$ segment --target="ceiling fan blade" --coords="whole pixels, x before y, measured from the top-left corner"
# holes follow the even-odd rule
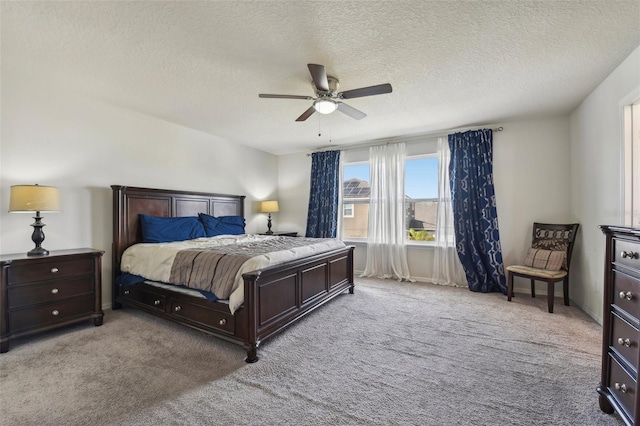
[[[368,116],[364,113],[344,103],[340,102],[336,103],[338,104],[337,109],[343,113],[357,120],[359,120]]]
[[[308,68],[309,70],[316,88],[320,91],[325,91],[325,92],[330,90],[325,68],[323,65],[313,64],[308,64]]]
[[[312,100],[313,98],[309,96],[293,95],[287,95],[267,94],[259,94],[260,99],[261,98],[266,98],[287,99],[297,99],[308,100]]]
[[[306,110],[303,114],[296,119],[296,121],[304,121],[308,118],[315,112],[315,109],[312,105],[310,108]]]
[[[388,83],[383,84],[372,86],[356,89],[345,91],[338,94],[339,97],[345,99],[349,99],[368,96],[383,94],[392,92],[392,86]]]

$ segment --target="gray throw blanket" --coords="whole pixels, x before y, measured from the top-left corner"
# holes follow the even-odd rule
[[[272,239],[257,241],[244,244],[223,246],[217,248],[199,249],[188,249],[179,251],[176,256],[171,268],[170,279],[172,283],[185,285],[189,287],[211,292],[221,299],[227,299],[232,291],[236,275],[243,264],[252,257],[263,255],[274,252],[303,246],[318,242],[318,239],[314,239],[290,237],[278,237]]]

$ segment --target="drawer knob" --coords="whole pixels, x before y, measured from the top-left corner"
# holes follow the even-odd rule
[[[622,251],[619,255],[623,258],[635,259],[639,257],[638,253],[636,252],[631,251],[627,252],[628,251]]]
[[[619,294],[620,299],[632,300],[633,294],[629,291],[626,292],[622,291]]]
[[[60,270],[58,268],[54,267],[52,268],[51,269],[51,273],[56,273]]]
[[[619,339],[617,340],[619,345],[623,345],[624,346],[629,347],[631,346],[631,342],[629,338],[624,338],[626,339],[621,338],[617,338]]]
[[[53,310],[52,313],[53,316],[57,316],[59,315],[59,311],[57,310]]]
[[[222,326],[226,325],[227,321],[227,320],[223,318],[224,319],[220,319],[219,324]]]
[[[53,288],[51,291],[52,294],[56,294],[60,291],[56,288]]]
[[[155,305],[153,306],[157,306],[161,304],[161,301],[159,300],[154,300],[153,304]]]
[[[622,391],[620,392],[625,393],[627,392],[627,388],[625,383],[621,384],[616,382],[614,385],[614,388],[618,391]]]
[[[182,306],[179,305],[175,306],[174,311],[176,312],[180,312],[182,308],[180,307]]]

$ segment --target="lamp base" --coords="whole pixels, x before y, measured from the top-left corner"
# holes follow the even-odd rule
[[[42,247],[36,247],[28,252],[27,255],[28,256],[44,256],[49,255],[49,251],[45,249]]]
[[[268,230],[264,233],[268,235],[274,234],[273,233],[273,231],[271,229],[272,224],[271,217],[271,213],[268,213],[268,220],[267,224],[268,226]]]
[[[33,227],[32,240],[35,244],[35,248],[27,253],[28,256],[45,256],[49,254],[49,251],[40,246],[43,241],[44,241],[45,237],[44,233],[42,229],[46,225],[41,222],[42,218],[38,210],[35,217],[33,217],[35,221],[31,226]]]

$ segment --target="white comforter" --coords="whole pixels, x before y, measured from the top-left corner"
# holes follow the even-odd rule
[[[177,252],[186,249],[211,248],[231,244],[245,244],[263,239],[276,238],[283,238],[270,236],[244,234],[242,235],[225,235],[214,237],[208,237],[191,240],[167,243],[144,243],[136,244],[126,249],[122,256],[121,263],[121,271],[140,276],[152,281],[169,282],[171,268]],[[342,241],[335,239],[319,239],[318,242],[305,246],[273,252],[251,258],[244,263],[236,275],[232,292],[229,298],[229,306],[231,313],[235,312],[244,300],[244,288],[242,274],[248,272],[283,263],[292,260],[328,251],[346,246]]]

